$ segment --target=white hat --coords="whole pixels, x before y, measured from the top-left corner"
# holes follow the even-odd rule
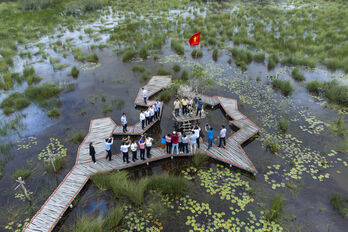
[[[173,134],[176,134],[176,131],[173,131]]]

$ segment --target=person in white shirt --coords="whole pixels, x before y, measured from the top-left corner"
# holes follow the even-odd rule
[[[150,117],[149,121],[151,122],[149,123],[152,123],[154,119],[154,111],[153,107],[149,107]]]
[[[140,120],[142,127],[143,130],[145,127],[145,119],[146,119],[144,111],[141,111],[140,116]]]
[[[162,104],[160,101],[157,101],[156,105],[158,117],[159,117],[161,112]]]
[[[130,147],[132,152],[132,160],[134,163],[137,159],[138,161],[137,156],[137,150],[138,146],[136,142],[134,141],[136,140],[133,140]]]
[[[154,119],[157,120],[158,118],[158,110],[156,105],[155,103],[152,107],[154,110]]]
[[[219,145],[218,147],[222,147],[222,143],[224,148],[226,145],[226,138],[225,140],[226,136],[226,129],[224,125],[221,126],[220,135],[219,134],[220,138]]]
[[[123,154],[123,162],[125,162],[129,163],[128,148],[129,150],[130,145],[128,144],[126,144],[123,142],[120,148],[120,149]]]
[[[200,134],[201,128],[197,125],[196,125],[193,131],[194,131],[196,138],[197,147],[199,150],[200,146]]]
[[[124,112],[121,117],[121,121],[123,128],[123,133],[126,133],[127,131],[127,122],[126,115]]]
[[[196,131],[192,131],[192,133],[189,137],[190,151],[191,153],[195,153],[196,151],[196,144],[197,138],[195,132]]]
[[[144,101],[144,104],[147,105],[147,91],[143,86],[142,91],[142,93]]]
[[[106,151],[107,153],[106,159],[108,159],[109,157],[109,161],[113,160],[111,158],[112,154],[111,150],[111,146],[113,143],[113,139],[112,137],[110,138],[105,139],[105,143],[104,141]]]
[[[150,112],[148,108],[145,112],[146,123],[146,127],[149,123],[150,125]]]
[[[151,150],[153,138],[152,138],[148,136],[145,137],[146,148],[146,152],[147,158],[150,158],[151,156]]]

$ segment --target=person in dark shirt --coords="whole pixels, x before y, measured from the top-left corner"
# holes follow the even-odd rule
[[[92,159],[93,163],[96,163],[95,155],[96,153],[92,142],[90,142],[89,147],[89,152]]]
[[[201,117],[203,105],[202,99],[200,98],[199,97],[197,104],[197,108],[196,115],[197,117],[199,113],[200,114],[200,118]]]

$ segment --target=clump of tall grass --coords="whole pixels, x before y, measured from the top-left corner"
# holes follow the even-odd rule
[[[175,39],[172,39],[171,42],[171,48],[179,55],[185,54],[184,53],[185,50],[184,47],[181,42]]]
[[[198,152],[196,152],[193,156],[192,160],[194,165],[194,166],[199,167],[200,167],[205,163],[208,161],[208,157],[206,153]]]
[[[148,55],[149,55],[147,50],[146,46],[144,46],[140,48],[139,52],[139,56],[144,59],[147,59]]]
[[[98,55],[95,53],[94,53],[90,55],[85,59],[89,62],[92,62],[97,63],[99,59]]]
[[[34,67],[30,66],[26,66],[23,71],[23,74],[24,78],[29,85],[35,84],[40,82],[42,79],[42,78],[36,75]]]
[[[253,55],[253,59],[258,62],[264,62],[265,58],[265,53],[263,52],[258,52]]]
[[[232,48],[228,50],[230,50],[232,54],[235,59],[235,62],[237,66],[242,67],[240,68],[244,71],[247,70],[247,64],[251,63],[253,57],[252,53],[248,50],[243,49],[239,49],[235,47]]]
[[[43,101],[49,99],[49,98],[58,96],[59,94],[63,89],[56,86],[55,84],[51,83],[46,83],[40,86],[29,86],[25,91],[25,96],[32,100],[41,101]]]
[[[73,55],[75,60],[83,62],[84,60],[85,62],[86,57],[85,55],[80,48],[74,48],[72,51]]]
[[[289,80],[281,80],[277,78],[274,78],[272,81],[272,87],[277,90],[281,90],[282,93],[287,96],[288,95],[292,93],[294,89],[293,88]]]
[[[101,190],[103,191],[111,188],[110,183],[110,177],[111,175],[107,173],[102,173],[98,172],[91,176],[91,179],[94,184]]]
[[[171,71],[170,71],[166,69],[161,66],[160,66],[157,71],[157,74],[160,75],[171,75]]]
[[[82,142],[84,138],[83,134],[79,131],[77,132],[76,132],[69,136],[68,141],[69,141],[75,144],[79,144],[82,143]]]
[[[180,79],[184,81],[187,81],[189,78],[189,71],[185,69],[182,71],[182,73]]]
[[[337,193],[330,195],[330,202],[334,209],[338,211],[340,215],[344,217],[348,216],[348,198],[345,199],[345,198]]]
[[[169,87],[163,90],[159,95],[159,100],[164,102],[168,102],[171,98],[171,97],[176,95],[177,93],[178,88],[176,86],[172,86],[170,87]]]
[[[344,136],[348,131],[345,124],[344,123],[343,118],[341,115],[338,119],[333,122],[329,124],[329,128],[333,131],[335,132],[340,136]]]
[[[75,66],[73,66],[71,70],[71,75],[75,78],[77,78],[79,74],[79,69]]]
[[[140,80],[141,82],[145,82],[150,79],[150,76],[146,73],[142,73],[141,77],[140,75]]]
[[[54,0],[19,0],[19,3],[22,9],[27,10],[33,10],[44,9],[49,7],[54,4]]]
[[[329,100],[331,102],[347,107],[348,105],[348,85],[341,85],[335,80],[328,82],[324,84],[325,95]]]
[[[310,92],[314,93],[319,94],[321,87],[322,89],[323,84],[317,80],[313,80],[313,81],[307,83],[306,86],[307,90]]]
[[[132,67],[132,71],[135,72],[141,72],[141,73],[145,71],[145,67],[142,65],[135,65]]]
[[[178,72],[182,69],[181,68],[179,64],[174,64],[172,69],[173,69],[174,72]]]
[[[104,217],[103,224],[103,228],[104,228],[108,231],[117,231],[118,226],[122,223],[122,220],[124,217],[123,209],[121,207],[117,207],[110,210],[109,210],[108,214],[105,219]]]
[[[282,212],[283,208],[283,197],[280,195],[278,194],[274,197],[271,208],[267,211],[265,216],[267,221],[273,222],[271,221],[276,221],[279,216]]]
[[[60,116],[60,112],[58,108],[54,106],[51,110],[47,111],[47,115],[52,118],[56,118]]]
[[[85,216],[83,217],[77,221],[76,225],[74,225],[74,227],[73,231],[76,232],[102,232],[103,230],[103,228],[102,221],[94,221],[89,218]]]
[[[75,0],[68,2],[65,6],[65,13],[71,15],[79,15],[89,11],[94,11],[102,8],[106,2],[107,1],[99,0]],[[43,1],[45,0],[41,0]]]
[[[279,126],[280,130],[284,132],[287,131],[287,130],[289,126],[289,122],[287,120],[283,119],[282,118],[279,122]]]
[[[180,195],[184,193],[187,190],[188,186],[187,180],[185,178],[176,176],[171,176],[167,174],[163,174],[161,175],[151,176],[148,181],[147,186],[148,189],[156,190],[162,193],[163,194]]]
[[[106,114],[109,112],[112,112],[113,110],[112,104],[106,104],[108,105],[104,105],[103,108],[103,113]]]
[[[296,67],[292,70],[291,74],[294,80],[299,81],[304,81],[305,79],[304,75],[303,75],[297,67]]]
[[[133,59],[137,56],[137,51],[134,50],[130,48],[126,49],[125,50],[123,53],[122,57],[122,61],[125,62],[129,61]]]
[[[215,61],[219,60],[218,59],[218,50],[216,47],[213,51],[212,55],[212,59]]]
[[[30,104],[30,101],[21,94],[17,92],[14,93],[8,96],[1,102],[0,106],[3,110],[6,115],[8,115],[18,110],[22,109],[26,107]]]
[[[13,179],[16,180],[20,177],[22,177],[22,179],[24,179],[28,178],[31,174],[31,170],[27,168],[19,168],[21,169],[16,169],[13,175]]]
[[[202,50],[198,50],[194,49],[195,50],[192,50],[191,54],[192,58],[200,58],[204,55],[203,54]]]
[[[267,139],[266,141],[265,139],[265,143],[267,148],[268,149],[273,153],[277,153],[279,150],[279,146],[276,142],[271,140],[272,139]]]
[[[275,53],[273,53],[269,56],[268,61],[268,65],[267,65],[269,70],[273,69],[277,64],[279,61],[279,56]]]

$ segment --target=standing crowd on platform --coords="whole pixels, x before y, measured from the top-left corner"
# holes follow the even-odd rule
[[[203,109],[203,103],[201,98],[197,96],[193,98],[189,97],[191,98],[185,96],[182,99],[176,98],[173,104],[174,106],[174,113],[175,117],[182,115],[194,116],[194,112],[197,118],[198,114],[201,117]],[[196,114],[194,111],[194,109],[196,109]]]

